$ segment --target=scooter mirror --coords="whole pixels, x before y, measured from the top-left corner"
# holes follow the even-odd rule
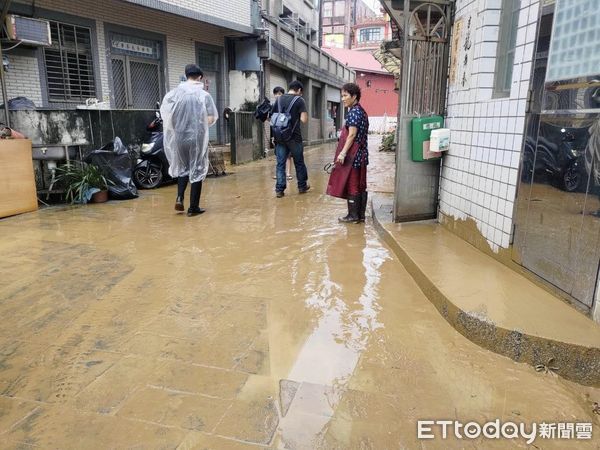
[[[155,115],[157,118],[160,118],[160,113],[157,111],[156,110]]]
[[[160,102],[157,101],[155,105],[156,109],[160,109]]]

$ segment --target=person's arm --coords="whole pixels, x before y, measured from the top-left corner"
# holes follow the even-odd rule
[[[354,126],[349,126],[347,139],[342,149],[337,158],[336,162],[343,164],[348,151],[352,146],[357,134],[358,128]]]
[[[306,107],[306,104],[303,98],[301,98],[300,97],[299,102],[301,102],[300,109],[300,121],[305,124],[308,122],[308,115]]]
[[[218,118],[218,114],[216,110],[216,107],[212,98],[209,93],[207,94],[205,99],[205,103],[207,112],[207,122],[209,126],[213,125],[216,121]]]

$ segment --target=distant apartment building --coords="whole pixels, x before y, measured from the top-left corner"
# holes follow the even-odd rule
[[[325,0],[322,4],[322,46],[330,48],[363,49],[377,49],[383,40],[391,40],[391,30],[389,17],[385,13],[373,9],[361,0]]]

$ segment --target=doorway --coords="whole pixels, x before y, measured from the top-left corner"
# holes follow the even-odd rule
[[[161,56],[161,42],[115,33],[110,33],[110,43],[113,99],[116,109],[154,109],[157,102],[161,101],[164,94],[161,72],[162,61]]]

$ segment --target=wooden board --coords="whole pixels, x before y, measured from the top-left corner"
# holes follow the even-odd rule
[[[2,171],[0,178],[0,218],[31,211],[37,210],[37,202],[36,189],[32,158],[32,145],[30,140],[23,139],[17,140],[18,139],[10,140],[2,139],[0,142],[0,167]]]

